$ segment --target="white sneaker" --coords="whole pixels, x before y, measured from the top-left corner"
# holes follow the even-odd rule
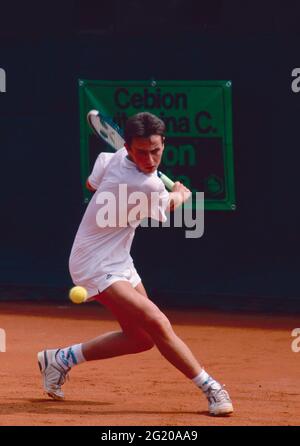
[[[230,415],[233,411],[233,407],[232,402],[227,391],[218,383],[214,383],[204,392],[208,400],[209,413],[213,415]]]
[[[56,400],[64,400],[64,394],[60,387],[65,383],[69,369],[66,371],[57,363],[56,359],[56,355],[60,349],[54,349],[52,350],[46,350],[39,352],[37,356],[38,360],[38,364],[43,378],[43,382],[44,388],[47,394],[52,398]]]

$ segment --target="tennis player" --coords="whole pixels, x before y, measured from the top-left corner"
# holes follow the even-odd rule
[[[183,184],[176,182],[171,193],[167,192],[157,173],[164,149],[165,124],[158,118],[146,111],[135,115],[128,119],[125,130],[125,147],[114,154],[102,153],[98,156],[92,172],[87,181],[87,187],[95,192],[87,208],[75,238],[69,261],[70,272],[74,283],[87,289],[89,297],[98,301],[109,309],[119,322],[121,330],[103,334],[89,341],[66,347],[47,350],[38,353],[38,362],[42,374],[44,389],[50,397],[61,401],[65,396],[61,388],[71,368],[84,362],[143,352],[156,346],[164,357],[197,386],[203,391],[208,400],[209,412],[214,415],[226,415],[233,412],[232,402],[225,388],[204,370],[186,344],[176,335],[168,318],[148,297],[130,254],[130,249],[136,228],[144,217],[148,217],[161,221],[166,221],[166,211],[175,209],[187,200],[191,193]],[[126,213],[126,224],[121,214],[124,209],[124,200],[120,198],[120,185],[126,186],[128,198],[142,193],[145,198],[139,208],[138,214],[134,212],[134,200],[129,200],[125,203]],[[116,225],[101,225],[101,216],[108,213],[103,211],[107,203],[106,199],[114,197]]]

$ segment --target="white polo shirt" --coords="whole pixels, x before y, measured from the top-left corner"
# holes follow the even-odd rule
[[[74,283],[83,286],[87,289],[89,296],[97,294],[98,290],[102,291],[104,286],[100,283],[105,275],[122,274],[126,270],[134,267],[130,251],[135,230],[142,220],[147,217],[162,221],[166,221],[165,211],[169,200],[169,195],[156,171],[150,174],[146,174],[140,171],[135,164],[127,158],[127,150],[124,148],[113,154],[107,153],[101,153],[96,160],[93,170],[89,178],[89,182],[96,190],[85,212],[74,241],[69,261],[70,272]]]

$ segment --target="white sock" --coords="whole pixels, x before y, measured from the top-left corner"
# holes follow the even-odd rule
[[[221,387],[221,385],[203,369],[202,370],[196,377],[195,376],[192,380],[196,385],[198,387],[205,392],[206,392],[213,384],[215,388],[215,384],[216,385]]]
[[[72,346],[64,348],[59,350],[56,355],[56,359],[59,365],[66,370],[74,366],[86,361],[86,360],[83,355],[82,350],[82,344],[77,344]]]

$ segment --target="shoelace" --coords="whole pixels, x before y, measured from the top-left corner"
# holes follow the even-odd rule
[[[68,371],[66,371],[61,367],[58,364],[58,367],[52,364],[52,367],[56,369],[60,374],[60,377],[57,384],[59,385],[63,385],[66,381],[67,379],[69,382],[70,378],[68,373],[69,371],[71,369],[68,369]]]
[[[220,388],[214,389],[212,385],[205,393],[206,393],[208,399],[212,398],[215,399],[216,402],[221,402],[230,401],[229,395],[227,391],[223,388],[226,386],[221,386]]]

